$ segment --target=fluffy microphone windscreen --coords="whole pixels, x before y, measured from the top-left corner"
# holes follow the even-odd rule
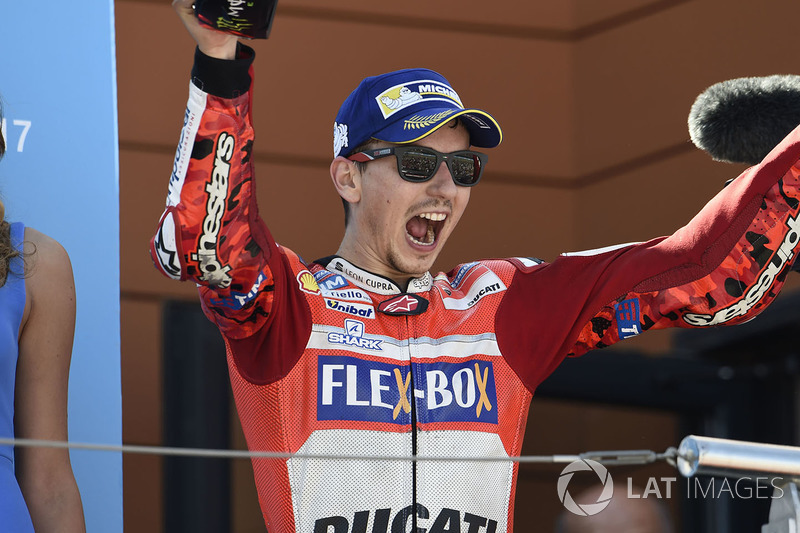
[[[757,164],[787,135],[800,123],[800,75],[773,75],[762,77],[747,77],[728,80],[712,85],[697,97],[691,108],[688,120],[690,138],[697,147],[709,153],[714,160],[737,163]]]

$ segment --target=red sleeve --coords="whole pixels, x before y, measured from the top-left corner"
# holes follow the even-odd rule
[[[197,52],[184,123],[170,181],[166,207],[151,243],[151,255],[157,268],[168,277],[198,283],[204,311],[229,339],[240,339],[248,337],[270,322],[275,298],[281,290],[291,290],[292,284],[285,281],[293,275],[287,268],[280,251],[259,215],[256,199],[252,154],[254,132],[251,120],[252,72],[253,51],[241,46],[239,59],[231,61],[216,60]]]
[[[759,165],[748,169],[708,203],[690,223],[669,237],[597,251],[563,255],[551,264],[520,270],[515,276],[497,314],[497,335],[501,350],[531,391],[567,356],[580,355],[592,349],[605,347],[646,330],[670,327],[702,327],[739,324],[755,317],[775,298],[789,270],[800,240],[799,206],[800,188],[800,131],[798,127]],[[530,317],[532,328],[514,328],[514,317]]]

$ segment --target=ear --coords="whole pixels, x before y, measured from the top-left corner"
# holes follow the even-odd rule
[[[330,168],[330,173],[334,186],[341,197],[346,201],[352,204],[360,201],[361,193],[361,175],[358,171],[354,162],[349,160],[341,156],[337,156],[332,162]]]

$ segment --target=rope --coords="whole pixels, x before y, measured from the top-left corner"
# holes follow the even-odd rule
[[[647,450],[598,451],[572,455],[552,455],[493,457],[455,456],[417,456],[310,454],[260,451],[232,450],[134,445],[126,444],[116,445],[33,439],[20,439],[0,438],[0,446],[38,447],[83,450],[135,454],[229,459],[293,459],[348,460],[441,462],[509,462],[547,464],[558,464],[569,463],[580,460],[592,460],[605,465],[642,465],[664,460],[674,465],[674,460],[677,456],[677,449],[670,448],[662,454]]]

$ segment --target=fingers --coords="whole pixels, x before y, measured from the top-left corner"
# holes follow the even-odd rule
[[[193,0],[173,0],[172,4],[173,8],[182,20],[185,25],[190,21],[186,19],[194,19]]]
[[[198,21],[194,13],[193,0],[173,0],[172,6],[188,31],[195,41],[202,52],[208,56],[223,59],[234,59],[236,52],[236,45],[238,40],[236,36],[202,26]]]

